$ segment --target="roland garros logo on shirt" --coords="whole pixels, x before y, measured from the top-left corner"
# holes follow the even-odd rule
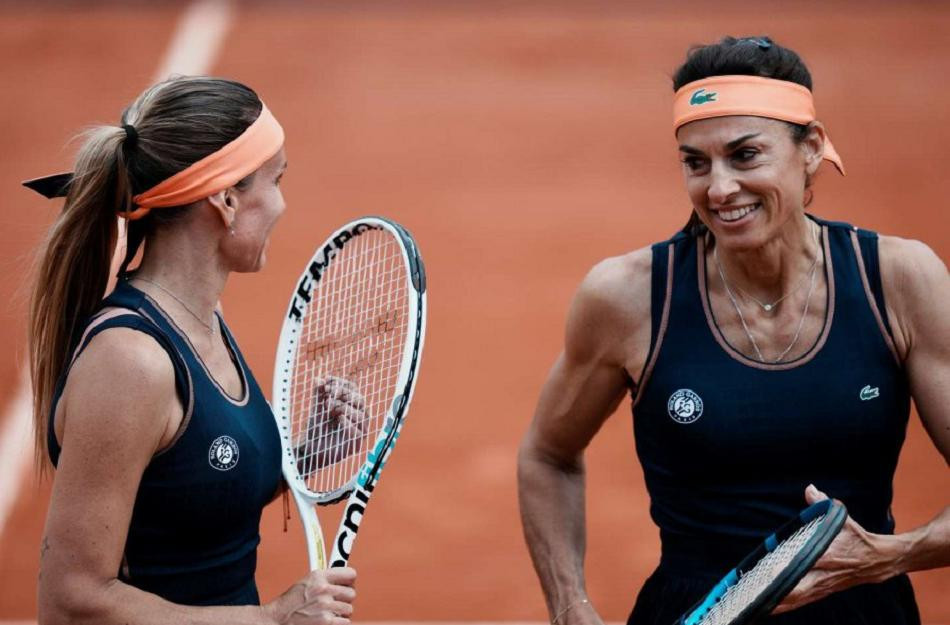
[[[231,436],[219,436],[213,442],[210,448],[208,457],[210,465],[214,468],[221,471],[226,471],[231,469],[237,464],[239,457],[239,448],[237,443]]]
[[[701,398],[696,393],[689,389],[681,389],[674,392],[669,399],[667,407],[669,416],[678,423],[685,424],[692,423],[699,419],[703,411],[703,403]]]

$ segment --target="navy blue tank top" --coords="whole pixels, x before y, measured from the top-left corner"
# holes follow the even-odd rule
[[[660,529],[662,548],[661,569],[717,575],[728,569],[765,536],[806,506],[803,490],[810,483],[844,503],[855,520],[872,533],[893,533],[894,522],[890,512],[892,481],[909,414],[909,388],[887,324],[877,259],[877,234],[847,225],[817,220],[821,226],[828,296],[824,327],[812,348],[794,361],[770,365],[747,358],[729,345],[717,328],[709,308],[703,236],[682,234],[653,246],[651,350],[633,403],[635,440],[651,500],[651,515]]]
[[[218,316],[218,322],[242,381],[242,397],[232,397],[214,380],[182,330],[145,294],[121,279],[113,293],[102,302],[101,308],[114,307],[130,310],[96,325],[79,340],[77,357],[96,334],[113,327],[131,328],[154,337],[173,362],[177,391],[184,409],[184,419],[172,443],[153,457],[142,477],[134,505],[122,566],[117,577],[125,582],[181,605],[243,605],[260,603],[254,578],[261,511],[277,491],[281,473],[279,435],[271,411],[224,321]],[[61,452],[54,433],[52,419],[69,370],[67,366],[54,395],[49,424],[48,448],[54,467]],[[86,327],[98,316],[93,315]]]

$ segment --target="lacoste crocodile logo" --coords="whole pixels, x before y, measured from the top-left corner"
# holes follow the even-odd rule
[[[692,106],[701,105],[708,102],[716,101],[717,92],[704,93],[706,88],[701,88],[694,92],[691,97],[689,104]]]
[[[860,394],[860,398],[862,401],[866,401],[874,399],[879,397],[880,393],[878,387],[872,387],[869,385],[867,385],[861,389]]]

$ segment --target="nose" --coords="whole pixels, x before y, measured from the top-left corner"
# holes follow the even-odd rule
[[[728,204],[730,199],[740,191],[740,186],[736,178],[732,169],[720,163],[714,161],[711,166],[709,176],[709,186],[707,190],[707,194],[709,201],[712,205],[723,205]]]

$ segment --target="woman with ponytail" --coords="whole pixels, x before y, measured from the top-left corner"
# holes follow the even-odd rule
[[[278,433],[267,403],[216,306],[230,272],[255,272],[263,267],[269,233],[285,207],[278,184],[286,166],[282,128],[253,90],[238,83],[216,78],[180,77],[151,86],[123,113],[121,124],[89,130],[72,173],[33,181],[27,184],[49,196],[65,196],[65,204],[42,249],[31,305],[30,346],[38,463],[57,467],[41,552],[38,619],[41,624],[277,623],[342,625],[350,621],[355,573],[351,568],[312,573],[275,600],[261,607],[254,578],[261,511],[278,491],[281,477]],[[106,293],[117,237],[117,215],[127,220],[128,244],[114,291]],[[141,248],[141,261],[133,272],[127,269]]]

